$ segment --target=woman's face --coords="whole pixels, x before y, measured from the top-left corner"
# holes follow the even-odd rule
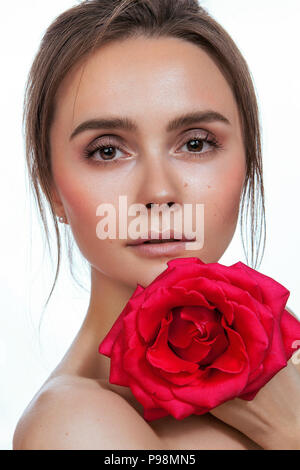
[[[65,78],[56,94],[56,109],[50,136],[52,165],[55,185],[53,189],[57,212],[65,214],[79,248],[94,269],[120,283],[135,288],[137,283],[146,287],[166,266],[171,258],[197,256],[205,262],[217,262],[226,250],[234,234],[238,218],[240,199],[246,172],[245,156],[237,105],[229,86],[213,61],[204,51],[192,43],[171,37],[155,39],[141,37],[107,45],[97,50],[85,65],[79,64]],[[119,231],[139,216],[142,225],[136,227],[142,234],[147,226],[151,231],[151,203],[162,204],[172,202],[183,210],[185,204],[192,206],[192,230],[196,231],[196,204],[203,204],[204,218],[201,222],[204,235],[203,246],[194,250],[181,249],[174,254],[147,256],[135,247],[128,246],[134,236],[127,231],[126,238],[119,238]],[[99,221],[107,218],[108,212],[96,212],[103,203],[116,211],[110,222],[115,223],[116,232],[113,238],[99,239]],[[98,127],[89,125],[89,129],[77,128],[86,121],[125,118],[135,123],[135,127]],[[178,122],[179,126],[167,126],[181,115],[209,112],[221,114],[226,120],[213,119]],[[130,216],[127,211],[134,204],[144,204],[144,211]],[[120,196],[127,197],[127,208],[119,209]],[[171,229],[179,230],[171,216]],[[164,206],[170,212],[173,207]],[[115,228],[111,225],[104,230]]]

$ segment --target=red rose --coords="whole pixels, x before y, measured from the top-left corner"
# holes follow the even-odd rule
[[[109,383],[130,387],[135,398],[144,406],[144,419],[150,421],[169,415],[180,420],[192,414],[201,415],[226,401],[237,397],[251,401],[260,389],[280,370],[287,365],[287,361],[296,349],[292,346],[295,339],[300,339],[300,322],[284,309],[290,293],[286,288],[271,278],[260,273],[240,262],[228,267],[217,263],[205,263],[196,257],[174,259],[168,262],[168,268],[145,288],[139,285],[109,332],[99,346],[99,352],[111,358]]]

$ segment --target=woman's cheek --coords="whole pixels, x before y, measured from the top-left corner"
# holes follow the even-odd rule
[[[239,168],[233,167],[229,170],[218,173],[218,177],[214,179],[210,178],[210,184],[207,184],[201,200],[204,204],[204,242],[203,251],[208,258],[206,262],[217,262],[226,250],[232,239],[235,232],[239,214],[240,202],[244,179],[244,168],[242,164]]]
[[[102,203],[101,195],[98,188],[93,187],[82,175],[81,178],[76,178],[75,175],[65,172],[63,177],[58,177],[56,182],[68,221],[74,237],[77,242],[79,247],[82,252],[89,251],[99,243],[96,231],[98,221],[97,210],[98,205]]]

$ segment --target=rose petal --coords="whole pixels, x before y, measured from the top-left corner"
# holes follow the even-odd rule
[[[286,310],[284,310],[281,317],[280,326],[282,336],[282,340],[284,345],[287,361],[291,357],[296,350],[300,347],[300,321],[297,319]]]
[[[145,342],[149,343],[154,340],[157,334],[162,318],[165,317],[170,310],[181,305],[204,305],[202,304],[209,305],[202,295],[202,294],[195,291],[188,291],[184,288],[180,288],[176,287],[164,288],[157,288],[155,292],[143,303],[137,314],[138,315],[137,322],[139,331]]]
[[[126,316],[130,314],[138,308],[140,303],[141,303],[144,290],[139,284],[131,297],[116,320],[107,334],[100,344],[98,348],[99,353],[110,357],[112,351],[113,345],[116,339],[123,330],[123,321]]]
[[[249,364],[248,356],[246,351],[244,342],[239,334],[230,328],[226,328],[226,332],[228,336],[228,341],[229,343],[227,349],[211,364],[207,366],[207,369],[212,368],[225,372],[232,374],[238,374],[245,368],[245,364]]]
[[[133,380],[139,384],[152,398],[157,397],[164,400],[170,400],[174,398],[166,383],[161,377],[153,372],[153,368],[150,366],[145,357],[145,349],[141,346],[134,349],[130,349],[125,352],[123,360],[123,365],[124,369],[130,376],[131,381]]]
[[[223,331],[222,334],[218,334],[211,342],[210,346],[210,350],[206,357],[203,358],[199,363],[202,367],[207,366],[213,364],[216,359],[220,356],[224,354],[224,353],[228,347],[228,341]]]
[[[227,276],[230,284],[232,284],[244,291],[248,292],[252,298],[254,298],[258,301],[262,303],[263,302],[262,293],[261,287],[254,276],[249,276],[249,273],[242,267],[246,266],[243,262],[238,262],[229,267],[228,270]]]
[[[123,368],[123,359],[124,351],[123,342],[123,338],[119,337],[115,342],[112,349],[111,357],[110,372],[109,381],[111,384],[115,384],[123,386],[129,386],[130,378]]]
[[[253,310],[264,329],[268,338],[270,342],[273,334],[274,322],[275,321],[276,321],[269,306],[265,304],[260,304],[259,302],[255,301],[255,310]]]
[[[227,266],[223,265],[220,263],[205,263],[200,259],[196,257],[189,258],[185,258],[183,262],[178,258],[179,262],[175,258],[167,263],[172,268],[179,266],[182,264],[186,264],[185,268],[185,272],[193,272],[191,271],[187,271],[188,267],[194,265],[199,267],[199,275],[208,279],[215,280],[221,280],[229,282],[228,274],[230,270]]]
[[[168,268],[155,279],[147,288],[148,292],[153,292],[158,286],[163,287],[170,287],[178,284],[176,283],[183,279],[197,278],[201,276],[214,280],[219,279],[225,281],[227,280],[226,274],[229,268],[218,263],[205,263],[196,257],[189,257],[187,258],[177,258],[167,262]]]
[[[169,412],[161,408],[152,408],[150,409],[146,409],[144,410],[144,414],[143,416],[146,421],[150,422],[157,419],[161,419],[161,418],[169,415]]]
[[[263,364],[263,373],[256,378],[256,379],[246,386],[240,398],[248,400],[249,399],[253,399],[258,392],[260,388],[266,384],[277,372],[287,365],[286,355],[282,338],[281,332],[277,321],[274,321],[274,329],[272,339],[272,343],[270,346],[270,351],[265,360]],[[250,398],[247,398],[247,394]]]
[[[169,340],[172,345],[181,348],[185,348],[189,346],[192,340],[195,335],[199,336],[200,332],[204,329],[203,340],[209,338],[211,334],[215,336],[218,333],[217,328],[222,329],[221,325],[217,321],[219,316],[213,311],[210,316],[214,321],[205,320],[208,318],[207,308],[202,306],[185,306],[172,309],[173,320],[169,327]],[[215,310],[210,305],[210,309]]]
[[[187,263],[182,263],[178,266],[172,265],[163,273],[165,274],[151,282],[147,287],[147,291],[150,293],[154,292],[157,288],[157,286],[167,288],[176,285],[178,281],[179,281],[183,278],[187,279],[191,277],[199,276],[201,273],[201,266],[198,264],[200,263],[188,261]]]
[[[210,305],[209,308],[201,306],[187,306],[181,309],[181,317],[194,323],[197,327],[201,328],[201,324],[204,322],[212,322],[217,323],[220,319],[220,315],[216,311],[214,307]]]
[[[204,265],[206,264],[199,258],[197,257],[180,257],[169,260],[167,263],[168,267],[176,267],[182,265],[189,265],[194,263],[205,266]]]
[[[272,336],[269,338],[259,320],[253,311],[252,311],[247,307],[243,305],[238,305],[233,300],[232,304],[235,312],[233,326],[234,330],[237,331],[242,338],[245,345],[249,360],[250,366],[250,371],[255,370],[264,360],[271,344]]]
[[[289,297],[290,293],[285,287],[270,277],[263,274],[240,262],[233,265],[239,267],[242,273],[244,271],[249,277],[249,279],[253,279],[257,284],[260,288],[262,293],[262,302],[270,306],[274,316],[279,319]]]
[[[177,286],[172,286],[167,289],[172,297],[175,292],[177,295],[181,295],[181,300],[180,304],[174,305],[174,308],[179,305],[184,307],[189,306],[199,306],[214,310],[214,307],[206,299],[204,295],[200,292],[194,289],[176,285]]]
[[[190,345],[186,348],[182,348],[175,346],[173,348],[176,353],[185,360],[199,364],[209,353],[211,349],[211,344],[207,344],[206,342],[198,342],[193,340]]]
[[[130,387],[133,394],[138,401],[144,408],[144,419],[148,421],[156,420],[168,415],[168,411],[164,410],[163,408],[157,407],[157,405],[149,395],[145,393],[145,392],[140,385],[134,382],[130,382]]]
[[[163,319],[161,323],[161,328],[155,342],[152,346],[147,349],[146,356],[147,359],[152,366],[163,370],[167,372],[175,373],[182,372],[188,372],[192,373],[198,370],[198,366],[196,363],[183,360],[178,356],[169,348],[168,343],[168,327],[172,320],[172,314],[170,314],[169,320]]]
[[[248,363],[245,363],[245,369],[239,374],[233,375],[214,369],[206,369],[200,377],[196,380],[194,385],[179,387],[173,386],[171,389],[174,396],[181,400],[206,410],[206,412],[224,402],[238,396],[240,392],[244,389],[248,379],[249,373],[249,367]]]
[[[226,284],[222,282],[217,283],[219,284],[220,289],[221,287],[226,297],[230,302],[235,301],[236,303],[244,305],[250,309],[255,310],[255,299],[252,298],[248,291],[242,290],[238,287],[232,284],[228,283]]]
[[[166,298],[168,292],[164,287],[160,287],[149,297],[143,303],[137,313],[137,327],[139,332],[143,338],[146,343],[151,342],[156,336],[158,328],[163,317],[167,315],[169,308],[169,303]]]
[[[202,340],[202,338],[198,338],[195,335],[190,345],[185,348],[181,348],[176,346],[173,348],[178,355],[184,359],[192,362],[196,362],[200,365],[205,365],[209,364],[225,351],[228,346],[228,342],[224,332],[221,328],[221,334],[217,334],[216,336],[209,340]]]
[[[168,339],[172,346],[177,346],[183,348],[185,348],[191,343],[193,336],[197,331],[196,326],[190,321],[185,320],[181,316],[181,312],[184,307],[180,307],[172,309],[173,320],[169,326]]]
[[[206,300],[220,311],[222,315],[224,315],[229,325],[231,325],[233,320],[233,309],[230,302],[228,301],[224,292],[219,285],[218,281],[212,281],[203,277],[199,277],[193,280],[192,284],[190,279],[184,279],[177,283],[179,287],[184,287],[188,290],[192,286],[196,290],[203,294]]]
[[[207,332],[207,340],[208,340],[217,336],[218,335],[224,334],[224,329],[221,322],[217,321],[219,322],[208,322],[205,324],[205,328]]]
[[[185,418],[195,413],[196,409],[195,406],[177,399],[174,396],[173,400],[163,401],[156,398],[155,400],[163,409],[167,411],[167,413],[174,417],[175,419],[180,420]],[[152,414],[151,411],[146,414],[148,421],[155,419]]]
[[[256,370],[252,371],[250,375],[249,376],[247,385],[249,385],[256,380],[256,378],[260,376],[263,372],[264,368],[263,369],[263,364],[260,364],[260,365]]]
[[[153,408],[157,408],[157,406],[150,395],[145,392],[141,386],[137,383],[131,380],[129,386],[133,394],[142,406],[146,409]]]
[[[132,339],[136,337],[138,335],[137,320],[137,312],[133,309],[123,320],[123,329],[122,331],[124,339],[125,345],[126,343],[128,347],[134,347],[132,341]]]
[[[159,374],[161,378],[166,380],[166,382],[169,382],[174,385],[178,385],[182,386],[183,385],[192,384],[197,378],[201,371],[198,369],[197,371],[193,373],[185,372],[180,372],[176,374],[165,372],[167,371],[160,370]]]

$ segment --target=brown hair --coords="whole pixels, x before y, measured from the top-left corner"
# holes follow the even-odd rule
[[[250,216],[251,236],[251,267],[257,269],[259,252],[263,233],[264,237],[261,260],[265,249],[266,230],[261,145],[259,115],[255,91],[247,64],[236,45],[226,31],[195,0],[86,0],[64,12],[54,20],[45,33],[30,70],[25,93],[23,122],[25,126],[27,167],[29,178],[43,223],[50,253],[49,231],[42,192],[44,194],[54,223],[57,246],[57,264],[55,278],[46,305],[50,299],[58,277],[61,257],[61,239],[51,194],[52,175],[51,168],[51,152],[49,138],[49,132],[54,114],[55,95],[60,84],[72,67],[80,61],[86,61],[96,48],[108,43],[142,35],[146,37],[170,37],[181,38],[199,46],[209,54],[224,75],[235,97],[240,114],[246,158],[247,171],[241,199],[241,233],[244,252],[249,265],[248,254],[245,250],[243,231],[245,225],[247,237],[248,220]],[[248,237],[245,246],[248,247]],[[254,251],[256,256],[254,263]]]

